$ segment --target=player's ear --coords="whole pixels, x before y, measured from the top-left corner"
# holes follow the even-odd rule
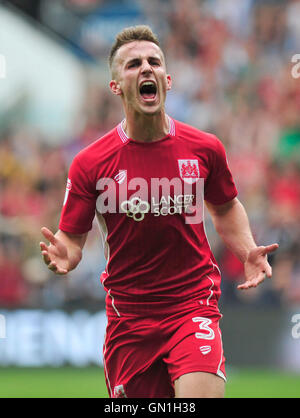
[[[172,86],[172,80],[170,75],[168,73],[167,76],[167,90],[170,90]]]
[[[111,90],[113,94],[117,95],[121,95],[122,93],[122,89],[121,91],[120,84],[115,80],[111,80],[109,84]]]

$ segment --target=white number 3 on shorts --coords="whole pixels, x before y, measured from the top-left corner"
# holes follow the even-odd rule
[[[192,321],[196,323],[196,322],[200,322],[199,327],[200,330],[206,332],[197,332],[195,333],[195,337],[198,339],[203,339],[212,340],[215,338],[215,334],[213,329],[208,326],[213,322],[210,319],[202,317],[195,317],[191,319],[193,320]]]

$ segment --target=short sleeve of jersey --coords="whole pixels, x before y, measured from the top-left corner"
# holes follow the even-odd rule
[[[237,190],[230,170],[228,164],[225,149],[222,143],[219,139],[215,137],[216,143],[215,151],[211,158],[211,168],[210,173],[205,183],[205,188],[204,192],[205,200],[213,204],[218,205],[223,204],[231,200],[237,196]]]
[[[95,214],[97,196],[92,183],[88,177],[87,173],[80,164],[80,160],[77,155],[72,163],[69,172],[65,197],[59,225],[59,229],[63,231],[75,234],[83,234],[92,229],[93,221]]]

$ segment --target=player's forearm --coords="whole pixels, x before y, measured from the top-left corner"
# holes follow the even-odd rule
[[[209,208],[215,228],[225,244],[239,259],[243,263],[247,260],[250,250],[257,247],[252,234],[247,214],[243,206],[237,198],[231,203],[233,204],[224,205],[216,210],[217,207]]]

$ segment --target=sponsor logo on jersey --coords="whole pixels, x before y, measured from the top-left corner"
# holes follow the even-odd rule
[[[196,182],[200,177],[199,165],[198,160],[192,159],[179,159],[178,161],[179,167],[179,171],[181,179],[187,183],[191,184]]]
[[[126,200],[122,202],[120,206],[122,211],[127,214],[127,216],[138,222],[142,221],[145,217],[145,213],[146,214],[150,212],[154,214],[154,216],[163,216],[179,214],[186,213],[192,213],[190,207],[192,203],[194,198],[193,194],[189,195],[179,195],[163,197],[157,202],[152,196],[151,204],[147,201],[135,196],[130,200]]]
[[[150,204],[146,201],[141,200],[139,197],[135,197],[130,200],[123,201],[121,204],[121,210],[126,213],[128,217],[133,218],[136,222],[140,222],[144,219],[146,212],[147,214],[150,210]]]

